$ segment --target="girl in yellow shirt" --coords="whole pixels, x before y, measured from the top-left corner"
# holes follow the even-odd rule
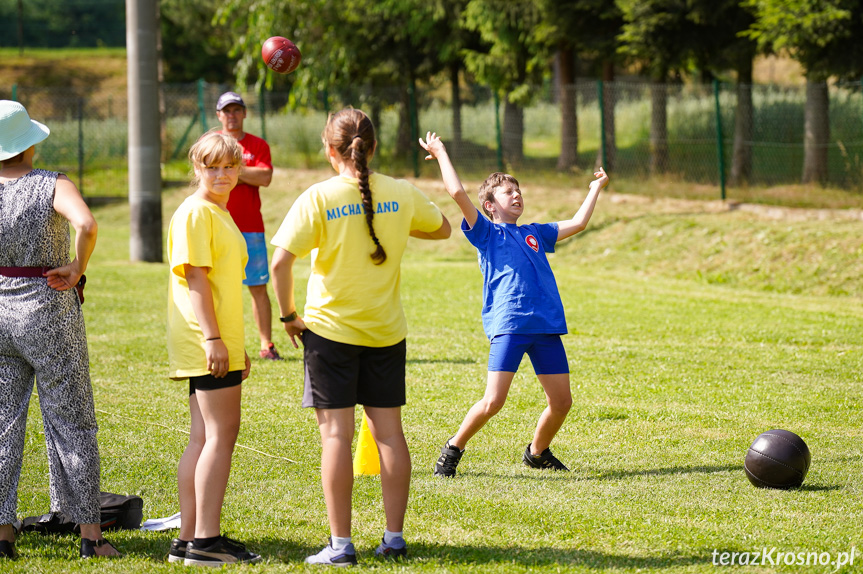
[[[407,327],[399,296],[400,264],[409,237],[444,239],[450,236],[450,224],[434,204],[410,183],[368,171],[376,147],[375,130],[366,113],[347,108],[331,116],[323,133],[326,154],[337,175],[308,189],[294,203],[272,242],[276,247],[272,264],[273,284],[285,328],[296,348],[298,337],[304,345],[305,380],[303,406],[314,407],[322,441],[322,480],[332,540],[321,552],[306,559],[311,564],[348,565],[358,562],[351,538],[351,501],[353,474],[351,454],[355,406],[362,403],[381,457],[381,479],[387,527],[376,555],[393,558],[406,555],[406,544],[402,534],[411,473],[410,457],[401,424],[401,406],[405,404],[405,339]],[[311,270],[304,313],[300,318],[294,302],[292,269],[296,258],[311,255]]]
[[[239,430],[241,406],[241,383],[249,376],[250,360],[244,349],[242,283],[247,257],[245,241],[225,206],[238,178],[243,153],[233,137],[209,131],[192,146],[189,156],[194,169],[197,190],[180,205],[171,220],[168,233],[168,251],[171,271],[168,304],[168,339],[170,378],[189,380],[191,426],[189,442],[178,465],[178,483],[181,518],[180,536],[172,542],[168,561],[196,565],[216,566],[227,563],[260,561],[260,556],[246,550],[244,545],[221,535],[220,517],[230,469],[232,454]]]

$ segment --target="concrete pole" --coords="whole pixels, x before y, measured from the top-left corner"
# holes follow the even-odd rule
[[[161,211],[160,134],[157,38],[158,26],[158,0],[126,0],[127,24],[128,141],[130,225],[130,257],[132,261],[162,262],[162,220]]]

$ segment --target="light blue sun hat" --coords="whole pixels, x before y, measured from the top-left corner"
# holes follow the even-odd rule
[[[42,141],[50,134],[49,128],[41,123],[31,120],[24,106],[17,102],[8,100],[0,100],[0,162],[9,159],[25,151],[33,145]]]

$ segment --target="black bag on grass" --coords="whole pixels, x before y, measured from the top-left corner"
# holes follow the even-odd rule
[[[103,492],[100,494],[101,514],[101,530],[136,530],[140,528],[143,516],[143,501],[141,497],[134,495],[121,495]]]
[[[102,530],[136,530],[140,528],[143,515],[143,498],[133,495],[120,495],[101,491],[100,496],[101,517],[100,522]],[[79,533],[81,528],[62,512],[52,512],[41,516],[27,517],[13,525],[17,532],[34,532],[42,534],[54,534]]]

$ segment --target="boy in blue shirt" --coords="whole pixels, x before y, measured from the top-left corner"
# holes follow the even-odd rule
[[[483,328],[490,341],[487,387],[483,398],[471,407],[456,434],[445,443],[434,469],[436,476],[453,477],[467,443],[502,407],[522,358],[527,353],[546,395],[548,405],[540,416],[533,439],[524,452],[523,461],[530,468],[568,470],[551,452],[550,443],[562,425],[572,404],[568,363],[560,335],[567,333],[564,311],[552,270],[545,254],[554,251],[555,243],[584,230],[593,212],[600,190],[610,181],[602,168],[595,172],[586,198],[573,219],[556,223],[519,225],[517,221],[523,212],[523,199],[517,180],[508,174],[492,173],[480,187],[479,200],[483,211],[491,220],[482,217],[467,195],[442,142],[436,134],[429,132],[425,141],[418,142],[429,153],[426,160],[437,159],[446,189],[461,209],[464,219],[461,227],[469,241],[477,248],[480,267],[483,273]]]

